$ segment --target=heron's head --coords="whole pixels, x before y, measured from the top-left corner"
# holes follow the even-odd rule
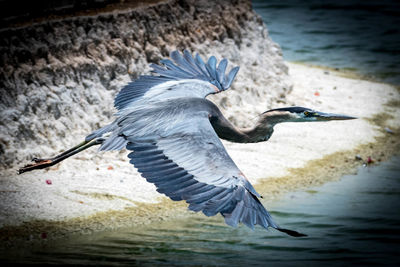
[[[306,122],[323,121],[340,120],[344,120],[357,119],[354,117],[340,114],[328,113],[313,110],[308,108],[300,107],[289,107],[285,108],[281,108],[269,110],[263,113],[263,114],[269,122],[273,122],[273,124],[284,122]]]

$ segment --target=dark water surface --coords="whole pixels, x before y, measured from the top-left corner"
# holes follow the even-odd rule
[[[301,0],[253,0],[253,7],[262,17],[267,26],[272,39],[281,45],[285,59],[289,61],[297,61],[333,67],[350,69],[386,82],[400,85],[400,1],[396,0],[363,1],[355,0],[309,0],[305,1]]]
[[[265,203],[275,218],[282,226],[304,232],[309,237],[301,238],[293,238],[272,230],[268,232],[258,227],[253,231],[243,226],[235,229],[226,226],[220,216],[211,218],[194,214],[188,218],[181,218],[134,228],[95,234],[36,249],[10,252],[6,255],[2,255],[3,261],[25,263],[88,265],[123,265],[130,266],[134,265],[147,266],[161,265],[170,266],[240,266],[249,265],[260,266],[300,266],[307,265],[311,266],[384,265],[400,266],[400,156],[378,166],[360,167],[358,174],[345,176],[340,181],[332,182],[304,191],[291,193],[279,201]]]

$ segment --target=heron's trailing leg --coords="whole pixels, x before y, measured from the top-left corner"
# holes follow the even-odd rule
[[[89,148],[93,146],[102,144],[105,140],[102,138],[97,138],[89,141],[85,141],[70,149],[52,158],[45,159],[33,158],[32,161],[36,163],[32,164],[29,164],[18,170],[18,174],[20,174],[37,169],[41,169],[49,167],[54,165],[69,157]]]

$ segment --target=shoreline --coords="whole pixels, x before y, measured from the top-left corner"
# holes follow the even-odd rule
[[[342,122],[331,122],[324,124],[289,124],[278,127],[270,141],[259,145],[224,143],[229,153],[240,168],[264,197],[263,202],[268,210],[268,202],[288,192],[322,184],[340,178],[345,174],[354,173],[364,162],[354,158],[359,154],[364,160],[369,156],[377,162],[386,160],[400,151],[399,124],[400,113],[399,88],[390,85],[351,78],[346,78],[324,73],[329,68],[323,69],[288,62],[291,77],[295,82],[294,88],[287,98],[287,103],[282,103],[282,106],[294,103],[326,112],[335,111],[346,114],[359,116],[361,118],[354,123]],[[144,185],[144,195],[149,193],[148,198],[141,202],[140,197],[133,199],[125,196],[120,192],[114,195],[98,190],[88,195],[81,191],[75,191],[74,194],[85,198],[84,202],[94,198],[110,202],[120,201],[129,202],[129,206],[123,204],[112,210],[113,204],[102,209],[85,216],[85,209],[79,213],[75,211],[75,217],[62,220],[51,218],[47,220],[26,218],[18,225],[0,227],[0,235],[4,247],[25,244],[35,244],[70,236],[117,229],[123,227],[165,220],[171,217],[188,216],[194,213],[187,210],[186,202],[175,202],[155,192],[154,186],[145,185],[146,181],[144,180],[135,187]],[[80,160],[79,166],[89,166],[88,161],[95,159],[93,164],[99,166],[101,156],[83,156],[66,166],[56,167],[61,169],[60,176],[68,174],[64,171]],[[357,100],[348,96],[365,93],[372,103],[367,103],[359,96]],[[44,171],[35,175],[39,177],[56,174],[53,167],[50,171]],[[336,90],[328,78],[339,84]],[[390,134],[383,129],[388,126],[394,133]],[[342,107],[342,102],[352,103]],[[314,95],[316,90],[320,93],[318,97]],[[105,158],[109,159],[117,154],[113,154]],[[104,169],[100,168],[99,172],[108,172]],[[307,89],[310,84],[316,88]],[[279,151],[283,144],[285,151]],[[126,156],[119,154],[117,158],[122,158]],[[355,128],[361,132],[355,134]],[[106,160],[101,165],[107,166]],[[347,83],[342,89],[342,83]],[[360,83],[360,88],[354,88]]]
[[[313,186],[319,186],[331,181],[336,181],[341,179],[344,175],[357,173],[357,169],[361,166],[368,167],[368,156],[374,161],[370,164],[378,164],[400,154],[400,123],[394,121],[400,117],[400,99],[393,99],[383,104],[385,109],[392,108],[395,114],[391,114],[388,110],[375,114],[371,117],[363,118],[359,118],[367,121],[373,126],[377,128],[376,131],[381,135],[376,135],[373,140],[367,143],[363,143],[350,149],[338,151],[331,154],[328,154],[319,159],[314,159],[307,162],[304,167],[298,168],[289,168],[287,175],[260,180],[255,186],[256,189],[262,192],[270,194],[275,198],[292,191],[303,190]],[[330,71],[329,75],[335,75],[347,79],[367,81],[376,84],[388,85],[394,88],[400,93],[400,86],[375,80],[370,77],[364,76],[356,71],[338,70],[328,67],[298,62],[286,62],[292,65],[297,65],[309,68],[322,70],[323,72]],[[392,132],[390,133],[384,129],[389,128]],[[391,128],[386,126],[391,125]]]
[[[338,68],[327,66],[315,64],[299,61],[285,61],[285,62],[293,65],[297,65],[304,66],[317,69],[320,69],[324,71],[328,71],[331,74],[341,77],[345,78],[352,79],[367,81],[379,84],[383,84],[391,86],[400,89],[400,85],[380,80],[377,76],[373,76],[365,74],[364,74],[357,69],[347,68]]]

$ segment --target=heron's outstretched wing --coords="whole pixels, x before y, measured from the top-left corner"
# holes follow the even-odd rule
[[[154,127],[153,131],[146,129],[147,134],[136,128],[142,124],[137,121],[133,123],[128,119],[120,121],[121,132],[128,141],[127,149],[133,151],[128,156],[131,162],[148,181],[155,184],[158,192],[163,193],[175,201],[184,200],[189,204],[189,209],[197,212],[201,211],[208,216],[212,216],[221,213],[224,217],[227,224],[234,226],[241,222],[252,228],[257,224],[265,228],[272,227],[282,231],[273,221],[270,215],[258,199],[258,194],[241,172],[230,157],[209,122],[207,112],[183,116],[178,120],[170,120],[168,124],[159,122],[155,119],[150,127]],[[296,235],[296,232],[288,231],[289,234]]]
[[[173,61],[167,59],[161,60],[162,66],[151,64],[153,71],[157,76],[144,75],[122,88],[114,100],[115,107],[119,110],[117,116],[131,112],[132,109],[136,109],[140,106],[145,106],[173,99],[188,97],[204,98],[208,95],[217,93],[230,87],[240,67],[233,67],[229,73],[225,75],[226,68],[228,63],[226,59],[221,60],[217,68],[217,59],[212,55],[205,64],[198,53],[194,58],[186,49],[182,54],[177,51],[171,52],[170,56]],[[108,139],[107,145],[102,145],[102,150],[119,150],[125,147],[126,141],[118,135]],[[112,123],[94,131],[86,137],[86,141],[101,137],[107,133],[116,131],[118,128],[115,123]]]
[[[186,49],[182,54],[177,51],[171,52],[170,56],[173,61],[166,59],[161,60],[162,66],[154,64],[150,65],[157,76],[145,75],[130,83],[123,88],[115,98],[114,105],[118,110],[122,110],[134,102],[144,98],[148,101],[180,97],[199,97],[203,98],[210,94],[216,93],[228,89],[231,85],[240,67],[232,68],[228,75],[225,75],[226,68],[228,63],[226,59],[221,60],[217,68],[217,59],[212,55],[205,64],[198,54],[194,57]]]

